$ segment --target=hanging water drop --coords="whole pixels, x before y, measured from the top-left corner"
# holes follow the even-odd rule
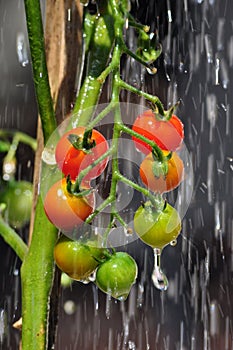
[[[163,291],[167,290],[168,286],[168,280],[166,276],[161,269],[161,249],[155,248],[154,251],[154,268],[152,274],[152,280],[155,287],[160,290]]]
[[[172,246],[176,246],[177,242],[177,240],[175,239],[171,241],[170,244]]]

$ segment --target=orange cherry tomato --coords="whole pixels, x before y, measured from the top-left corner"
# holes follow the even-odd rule
[[[145,186],[152,191],[157,193],[161,193],[168,192],[176,188],[181,182],[183,180],[184,168],[183,162],[176,152],[172,152],[172,156],[168,161],[168,171],[165,176],[161,175],[158,177],[154,175],[153,168],[154,159],[152,153],[149,153],[141,163],[139,173],[140,173],[140,177]],[[169,152],[167,151],[163,151],[165,157]]]
[[[66,188],[66,179],[62,179],[57,182],[50,188],[45,197],[44,204],[44,209],[47,216],[51,223],[64,232],[73,230],[82,224],[85,220],[93,211],[94,206],[95,202],[95,198],[93,192],[85,196],[76,196],[68,192]]]

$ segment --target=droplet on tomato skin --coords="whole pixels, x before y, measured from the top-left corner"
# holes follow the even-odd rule
[[[170,244],[172,246],[176,246],[177,244],[177,240],[175,239],[171,241]]]
[[[125,294],[120,296],[119,297],[118,295],[117,300],[121,301],[125,301],[127,298],[129,294]]]

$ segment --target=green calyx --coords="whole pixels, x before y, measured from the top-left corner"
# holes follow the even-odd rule
[[[164,156],[162,153],[158,154],[158,152],[154,149],[153,148],[152,153],[153,158],[152,169],[153,173],[156,178],[165,177],[167,177],[166,176],[168,172],[168,162],[171,158],[172,156],[172,152],[169,152],[167,156]]]
[[[69,141],[75,149],[80,150],[81,150],[85,153],[89,153],[89,152],[92,148],[96,146],[96,144],[95,140],[92,140],[92,130],[86,130],[83,137],[73,134],[69,134],[67,137]]]

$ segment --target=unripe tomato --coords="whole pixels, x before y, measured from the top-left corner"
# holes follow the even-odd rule
[[[32,197],[33,187],[32,183],[25,181],[10,181],[6,184],[6,188],[0,194],[0,203],[6,203],[6,208],[3,214],[5,220],[14,228],[19,229],[25,225],[30,219],[31,212],[32,206]]]
[[[172,156],[168,161],[168,170],[166,175],[161,175],[158,177],[154,174],[153,170],[153,166],[155,163],[152,152],[145,157],[140,166],[140,170],[139,171],[141,179],[145,186],[152,191],[159,193],[163,193],[168,192],[176,188],[180,184],[183,179],[184,167],[183,162],[176,152],[172,152]],[[169,152],[167,151],[163,151],[165,157]]]
[[[119,300],[126,300],[133,284],[134,284],[137,277],[137,265],[134,259],[128,254],[124,252],[117,252],[99,266],[96,273],[96,283],[99,289],[115,298]]]
[[[132,127],[133,130],[142,135],[153,141],[163,150],[167,150],[174,151],[179,148],[183,140],[184,136],[183,124],[177,116],[173,115],[168,121],[164,120],[158,120],[152,110],[147,110],[142,114],[137,117]],[[151,146],[140,140],[135,137],[132,137],[133,140],[137,149],[141,151],[142,153],[147,154],[152,151]]]
[[[98,260],[104,259],[104,248],[97,248],[97,242],[89,240],[85,244],[80,241],[74,241],[63,235],[59,239],[54,248],[54,258],[56,263],[59,268],[71,278],[75,280],[82,281],[86,280],[95,270],[99,264]]]
[[[165,208],[161,211],[157,211],[148,201],[144,205],[139,207],[134,216],[134,228],[136,233],[143,242],[154,248],[162,249],[167,245],[176,239],[179,234],[181,230],[181,220],[177,211],[172,206],[167,203]]]
[[[71,180],[75,180],[79,173],[88,166],[90,165],[108,150],[108,144],[105,138],[101,133],[94,129],[92,130],[92,134],[86,145],[87,149],[78,149],[74,147],[69,139],[70,136],[80,138],[80,143],[82,143],[84,137],[85,129],[84,127],[78,127],[67,132],[62,136],[58,143],[56,147],[55,153],[56,161],[59,167],[65,176],[70,175]],[[99,176],[104,170],[108,162],[108,158],[106,158],[99,163],[99,164],[92,168],[84,178],[85,181],[89,181]],[[94,141],[95,146],[91,146]]]
[[[91,193],[86,196],[82,196],[78,197],[72,194],[67,191],[66,179],[62,179],[57,182],[50,188],[45,197],[44,202],[44,209],[46,214],[48,218],[55,226],[63,231],[68,233],[70,231],[75,229],[82,224],[85,220],[93,211],[94,206],[95,202],[95,198],[93,193]]]

